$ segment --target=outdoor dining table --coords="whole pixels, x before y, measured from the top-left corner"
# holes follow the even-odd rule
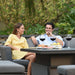
[[[68,65],[75,64],[75,48],[65,48],[57,49],[59,48],[55,49],[44,48],[40,48],[36,47],[38,48],[31,48],[25,49],[21,49],[21,51],[25,51],[32,52],[36,53],[36,60],[33,64],[32,62],[31,73],[33,75],[58,75],[57,70],[57,66],[62,65]]]

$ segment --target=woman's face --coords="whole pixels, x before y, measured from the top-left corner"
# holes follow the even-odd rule
[[[23,33],[24,35],[24,29],[25,31],[24,26],[23,24],[21,27],[17,29],[18,34],[22,35]]]

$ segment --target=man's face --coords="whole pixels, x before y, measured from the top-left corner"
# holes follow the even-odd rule
[[[53,25],[46,25],[45,32],[52,32],[53,31],[52,26]]]

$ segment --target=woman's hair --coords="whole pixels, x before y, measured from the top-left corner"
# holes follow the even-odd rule
[[[52,23],[49,22],[45,24],[45,28],[46,26],[47,25],[51,25],[53,30],[55,27],[56,26]]]
[[[23,24],[22,23],[18,23],[14,26],[13,33],[13,34],[17,34],[17,29],[21,27]]]

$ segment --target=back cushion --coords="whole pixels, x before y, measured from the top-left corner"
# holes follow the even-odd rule
[[[27,44],[28,42],[29,47],[35,47],[35,46],[32,41],[31,39],[27,39]]]
[[[70,46],[71,48],[75,48],[75,38],[72,38],[69,42],[70,42]],[[65,43],[65,46],[63,47],[68,47],[68,41],[67,42],[66,37],[63,38],[63,39]]]

